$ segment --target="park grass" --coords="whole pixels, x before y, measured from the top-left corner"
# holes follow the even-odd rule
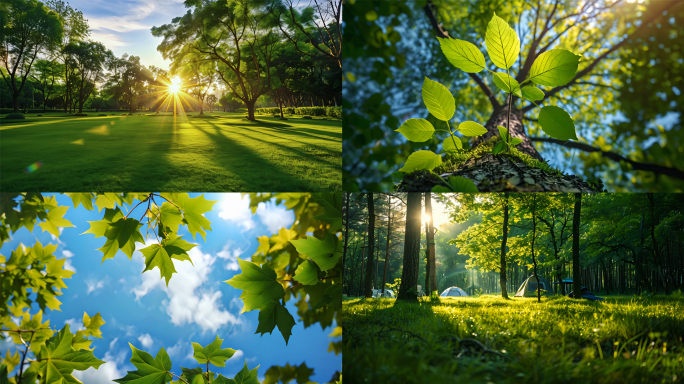
[[[341,191],[341,119],[308,119],[290,115],[287,120],[266,116],[257,116],[257,122],[247,121],[244,113],[204,113],[216,118],[206,119],[182,115],[143,113],[125,116],[108,112],[108,116],[99,117],[97,113],[88,113],[88,117],[76,117],[62,113],[28,114],[25,120],[0,120],[0,189],[7,192],[14,191],[203,191]],[[41,166],[28,174],[27,167],[40,162]]]
[[[654,296],[649,298],[609,296],[605,302],[578,301],[562,296],[543,297],[541,304],[530,298],[515,298],[508,300],[493,296],[442,299],[434,302],[424,298],[419,304],[395,303],[395,299],[347,299],[343,305],[343,370],[349,383],[629,383],[665,383],[684,382],[684,297],[680,294],[671,296]]]

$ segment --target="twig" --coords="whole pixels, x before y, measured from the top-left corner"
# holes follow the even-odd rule
[[[149,199],[152,194],[151,193],[148,197],[143,200],[142,200],[137,204],[124,216],[124,220],[127,219],[128,216],[141,204],[145,202]]]
[[[173,377],[177,377],[180,380],[187,384],[191,384],[188,382],[184,379],[183,379],[179,376],[173,373],[174,372],[167,371],[167,373],[170,373]]]

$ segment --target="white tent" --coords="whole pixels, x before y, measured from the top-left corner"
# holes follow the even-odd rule
[[[440,296],[443,297],[467,297],[468,295],[465,291],[460,288],[456,287],[450,287],[443,291]]]

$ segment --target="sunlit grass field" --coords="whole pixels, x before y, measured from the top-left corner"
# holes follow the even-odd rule
[[[349,383],[655,383],[669,383],[684,382],[684,298],[681,293],[673,296],[657,296],[646,298],[608,296],[605,302],[578,301],[560,296],[542,299],[542,304],[531,298],[516,298],[509,300],[491,296],[445,299],[435,303],[426,298],[419,304],[395,304],[395,299],[345,299],[343,311],[344,352],[343,371]]]
[[[0,188],[4,191],[135,191],[150,190],[173,191],[341,191],[341,149],[342,120],[315,118],[309,120],[290,115],[287,120],[257,115],[257,122],[247,121],[244,113],[204,112],[209,118],[193,118],[197,113],[182,115],[144,113],[127,116],[117,113],[102,117],[90,111],[87,117],[66,116],[62,113],[47,113],[42,118],[30,113],[25,120],[0,120]]]

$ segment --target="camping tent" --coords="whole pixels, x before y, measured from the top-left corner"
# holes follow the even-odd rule
[[[523,282],[514,297],[537,297],[537,280],[533,274]],[[547,283],[549,282],[541,276],[538,276],[540,286],[543,291],[543,295],[549,296],[553,294],[553,290],[551,284]]]
[[[456,287],[450,287],[443,291],[440,296],[443,297],[460,297],[462,296],[467,297],[468,295],[465,291],[460,288]]]

